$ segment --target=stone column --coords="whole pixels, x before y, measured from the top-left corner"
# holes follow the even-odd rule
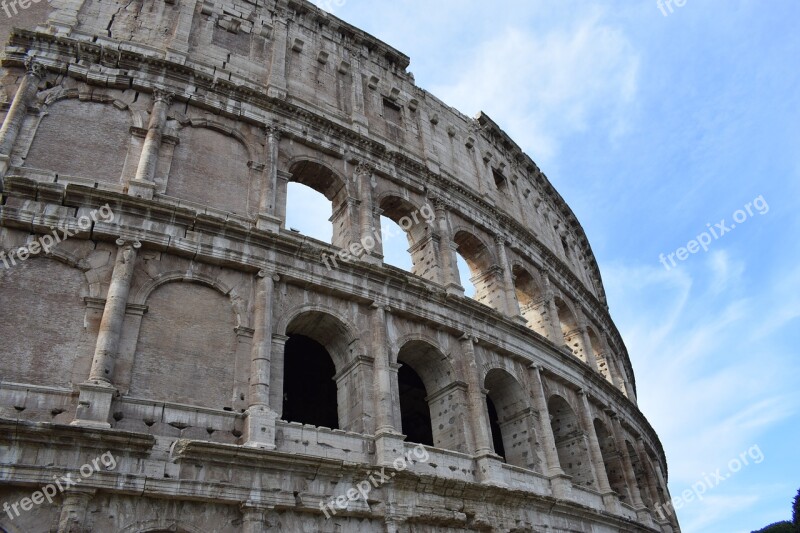
[[[492,443],[484,390],[480,378],[480,371],[478,367],[474,348],[475,338],[466,334],[460,338],[468,383],[468,398],[474,449],[472,450],[474,455],[492,454]]]
[[[274,209],[275,217],[280,228],[285,228],[286,218],[288,184],[292,176],[290,172],[279,170],[277,172],[275,195],[276,196]]]
[[[113,385],[115,364],[118,357],[131,282],[135,269],[137,251],[142,245],[137,241],[129,241],[117,239],[118,249],[101,321],[94,355],[88,381],[81,384],[78,405],[73,425],[107,428],[110,427],[109,418],[112,402],[118,391]]]
[[[173,93],[160,89],[154,89],[153,95],[154,101],[149,120],[147,131],[135,177],[130,183],[128,190],[128,195],[150,199],[154,196],[155,189],[154,178],[158,162],[164,127],[166,122],[167,113],[172,101]]]
[[[279,417],[282,416],[283,402],[284,361],[285,353],[285,346],[290,337],[279,334],[272,334],[272,344],[270,353],[271,359],[270,382],[270,404],[273,410]]]
[[[534,408],[539,414],[539,427],[544,454],[545,464],[544,473],[550,478],[554,496],[558,498],[565,498],[571,488],[571,481],[561,467],[551,423],[551,416],[548,408],[541,376],[543,370],[541,366],[534,364],[530,366],[532,401]]]
[[[500,235],[495,235],[495,241],[497,254],[502,272],[507,314],[511,317],[521,317],[520,307],[516,297],[516,293],[513,280],[513,276],[507,256],[506,245],[506,240],[504,236]]]
[[[257,276],[255,291],[254,330],[252,347],[246,432],[246,446],[270,449],[275,449],[275,422],[278,416],[270,407],[272,322],[274,283],[280,279],[262,270]]]
[[[247,502],[241,505],[242,521],[242,529],[243,533],[265,533],[271,530],[273,526],[269,520],[269,515],[273,508],[267,505]]]
[[[286,62],[286,55],[288,52],[288,13],[285,8],[277,7],[273,19],[273,36],[271,69],[269,75],[267,86],[267,94],[270,98],[285,99],[287,96],[287,88],[285,68]]]
[[[89,377],[89,381],[98,384],[103,383],[112,384],[114,367],[116,361],[131,283],[135,269],[137,251],[142,245],[137,241],[126,241],[119,238],[116,242],[118,248],[99,331],[97,343]]]
[[[270,125],[265,128],[267,143],[267,158],[265,180],[262,189],[259,204],[259,211],[257,225],[258,229],[266,230],[277,232],[281,225],[282,220],[279,216],[278,203],[280,199],[278,194],[279,184],[278,180],[279,166],[279,147],[282,131],[275,125]]]
[[[11,152],[27,112],[28,107],[33,103],[38,92],[38,83],[45,78],[45,72],[42,65],[29,59],[25,63],[26,73],[23,77],[0,129],[0,189],[2,185],[2,179],[8,168]]]
[[[597,435],[595,429],[587,394],[583,389],[578,392],[580,400],[579,407],[580,415],[588,437],[589,443],[589,450],[592,464],[599,491],[602,496],[607,508],[610,512],[616,512],[616,498],[613,497],[613,493],[608,480],[605,464]]]
[[[599,372],[599,369],[592,345],[587,324],[585,318],[580,318],[578,329],[581,336],[581,340],[584,347],[584,353],[587,363],[594,371]]]
[[[390,370],[389,354],[387,342],[386,327],[386,315],[389,308],[384,304],[375,302],[372,306],[371,324],[372,334],[371,342],[374,360],[373,383],[376,401],[375,409],[376,415],[376,436],[385,433],[397,433],[393,412],[391,379],[393,374]]]
[[[636,448],[639,455],[645,480],[647,484],[647,489],[649,492],[654,506],[660,502],[659,494],[656,480],[653,475],[652,468],[648,470],[647,466],[649,463],[649,457],[646,451],[642,437],[638,437],[636,440]]]
[[[89,503],[94,496],[96,491],[92,489],[76,489],[70,488],[63,494],[63,498],[58,525],[57,533],[83,533],[89,530],[86,523],[86,516]]]
[[[498,486],[504,486],[501,458],[493,450],[492,437],[486,397],[488,392],[483,388],[482,376],[477,361],[474,346],[477,339],[466,334],[460,338],[465,366],[464,370],[468,380],[468,401],[474,447],[473,453],[476,464],[476,476],[479,482],[489,485]]]
[[[555,300],[555,295],[550,282],[548,274],[543,274],[542,279],[544,287],[543,294],[548,310],[550,321],[550,338],[558,347],[566,346],[566,340],[562,332],[557,306]]]
[[[356,180],[359,188],[360,204],[359,219],[359,239],[361,243],[365,248],[365,252],[362,259],[380,264],[382,260],[381,254],[377,254],[375,249],[377,244],[375,237],[375,210],[373,192],[373,168],[370,164],[363,162],[359,162],[354,174]],[[372,241],[364,240],[368,238]]]
[[[644,509],[644,505],[642,500],[641,495],[630,458],[626,443],[623,437],[621,426],[618,416],[614,413],[610,414],[612,430],[617,449],[619,450],[623,465],[623,474],[631,496],[631,503],[634,508],[638,510]]]
[[[457,267],[456,250],[456,246],[450,233],[449,220],[446,204],[441,198],[433,198],[436,215],[436,221],[438,224],[438,231],[441,239],[440,246],[439,262],[441,266],[443,284],[448,293],[460,295],[464,295],[464,290],[461,285]]]

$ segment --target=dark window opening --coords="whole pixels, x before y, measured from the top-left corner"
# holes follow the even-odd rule
[[[430,409],[426,399],[427,393],[424,384],[416,372],[409,365],[402,365],[398,373],[398,378],[401,414],[402,431],[407,437],[407,441],[430,446],[434,446]]]
[[[500,189],[505,189],[507,185],[507,181],[504,175],[500,171],[496,169],[492,169],[494,181],[497,188]]]
[[[337,388],[333,378],[336,372],[332,359],[325,347],[310,338],[300,335],[291,335],[285,346],[283,416],[284,420],[334,429],[338,429]]]
[[[402,108],[391,100],[385,98],[383,101],[384,118],[389,121],[399,125],[402,121]]]
[[[500,456],[505,460],[505,452],[503,443],[502,432],[499,423],[497,411],[491,399],[487,395],[487,403],[491,433],[495,453]]]

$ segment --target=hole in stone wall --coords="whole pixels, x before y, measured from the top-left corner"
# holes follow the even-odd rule
[[[301,335],[291,335],[285,346],[283,416],[283,420],[338,429],[337,388],[334,380],[335,366],[327,350],[320,343]]]
[[[423,382],[417,373],[409,365],[402,365],[398,373],[398,378],[401,414],[402,431],[407,437],[406,441],[430,446],[434,446],[430,409],[426,399],[427,392]]]

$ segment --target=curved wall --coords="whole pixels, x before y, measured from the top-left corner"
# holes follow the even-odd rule
[[[415,85],[405,55],[305,2],[111,2],[54,0],[50,20],[37,31],[14,30],[3,60],[2,85],[11,95],[0,137],[3,204],[0,210],[0,248],[12,255],[57,227],[75,230],[40,258],[19,259],[0,274],[3,320],[3,359],[0,410],[10,453],[3,460],[0,495],[15,502],[37,483],[111,450],[118,459],[115,468],[98,472],[58,503],[0,524],[9,527],[143,531],[165,529],[257,532],[269,530],[454,531],[571,530],[678,531],[668,505],[666,461],[658,438],[636,406],[634,377],[627,352],[608,312],[599,271],[580,224],[540,170],[489,117],[466,118]],[[303,384],[290,339],[303,337],[333,363],[337,405],[334,429],[288,420]],[[332,243],[316,241],[285,228],[288,182],[303,183],[331,202]],[[382,263],[381,214],[407,230],[414,268],[408,273]],[[432,441],[413,462],[418,446],[404,438],[403,419],[429,423]],[[397,470],[391,482],[373,485],[368,499],[346,495],[380,467]],[[466,299],[456,264],[457,253],[466,259],[477,296]],[[405,364],[418,376],[425,393],[405,402],[414,386],[398,370]],[[56,326],[42,320],[43,304],[63,315]],[[113,217],[90,217],[105,205]],[[411,464],[399,471],[396,459],[405,456]],[[308,389],[309,403],[323,397]]]

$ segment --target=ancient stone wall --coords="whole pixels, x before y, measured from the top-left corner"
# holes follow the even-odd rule
[[[636,405],[635,379],[625,347],[608,313],[599,270],[581,225],[535,163],[487,116],[465,117],[414,84],[407,56],[305,1],[51,0],[47,16],[11,30],[0,69],[0,188],[0,295],[0,500],[21,503],[35,491],[109,452],[115,459],[41,504],[0,515],[0,530],[9,531],[342,531],[679,531],[677,521],[658,512],[668,501],[666,460],[658,438]],[[325,243],[286,229],[288,183],[306,184],[331,202],[332,241]],[[380,216],[399,222],[408,235],[413,267],[411,273],[383,264]],[[476,297],[465,297],[456,256],[466,259]],[[366,482],[369,494],[353,495]]]

